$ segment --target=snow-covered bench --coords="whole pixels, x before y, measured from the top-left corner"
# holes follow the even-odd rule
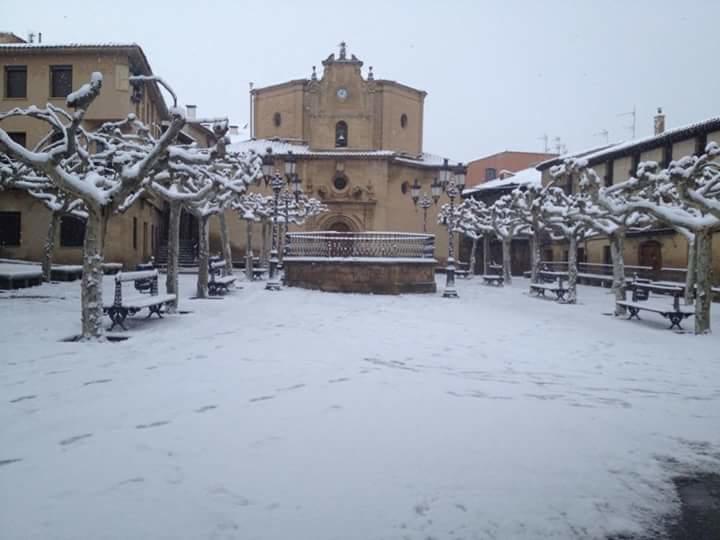
[[[644,300],[640,300],[636,298],[628,301],[616,301],[617,305],[627,308],[629,312],[628,320],[635,318],[640,320],[639,311],[646,311],[658,314],[665,318],[670,320],[671,324],[670,329],[676,328],[682,329],[680,322],[684,319],[694,315],[694,309],[691,307],[680,306],[679,300],[679,296],[675,296],[671,305],[656,301],[649,300],[649,296]]]
[[[538,297],[542,296],[545,297],[546,292],[552,292],[555,296],[557,300],[563,300],[568,291],[567,287],[563,286],[562,282],[559,278],[558,281],[550,284],[542,283],[530,283],[530,293],[535,293]]]
[[[502,286],[504,283],[504,277],[501,275],[482,275],[483,283],[487,285]]]
[[[695,311],[692,307],[680,306],[680,295],[676,294],[672,301],[672,305],[656,300],[650,300],[650,291],[646,287],[645,289],[635,288],[631,300],[619,300],[615,303],[619,306],[626,308],[630,313],[627,320],[635,319],[640,320],[639,312],[644,311],[648,311],[651,313],[656,313],[670,320],[670,330],[676,327],[682,331],[681,321],[694,315]]]
[[[115,289],[113,304],[104,306],[104,312],[112,319],[111,331],[117,324],[126,331],[127,329],[123,324],[128,315],[133,315],[146,307],[149,311],[147,318],[155,314],[161,319],[161,308],[176,299],[176,294],[158,294],[158,270],[145,270],[132,272],[120,272],[115,275]],[[134,295],[130,297],[122,298],[122,283],[137,280],[151,280],[150,295]]]
[[[226,264],[224,260],[217,260],[209,263],[209,269],[210,279],[208,283],[208,293],[211,295],[220,295],[226,293],[230,285],[231,285],[236,281],[236,277],[232,275],[225,275],[225,270]]]

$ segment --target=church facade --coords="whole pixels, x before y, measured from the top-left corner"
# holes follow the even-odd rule
[[[375,79],[372,66],[363,74],[363,62],[348,53],[343,43],[338,55],[332,54],[322,62],[322,76],[313,68],[310,78],[295,80],[252,90],[253,115],[252,128],[253,138],[233,145],[233,149],[265,153],[270,148],[281,172],[283,159],[290,151],[297,158],[297,168],[306,196],[317,198],[327,205],[329,211],[304,225],[302,230],[423,232],[422,210],[416,210],[410,195],[410,187],[417,179],[426,193],[443,164],[443,157],[425,153],[423,147],[424,107],[425,92],[391,80]],[[436,223],[436,209],[430,208],[427,232],[436,234],[436,256],[443,260],[447,253],[447,231]],[[236,218],[230,219],[233,247],[244,253],[245,224]],[[219,246],[219,231],[213,227],[210,234],[213,246]],[[444,194],[437,206],[449,201]],[[300,228],[291,226],[291,232]]]

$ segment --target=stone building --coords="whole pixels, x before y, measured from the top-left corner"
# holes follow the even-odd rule
[[[103,76],[103,87],[100,95],[89,109],[85,118],[85,128],[92,129],[104,122],[120,120],[132,112],[159,135],[169,117],[167,106],[156,83],[133,86],[129,80],[131,74],[151,75],[152,70],[143,50],[136,44],[101,43],[91,44],[47,44],[40,41],[28,42],[11,33],[0,33],[0,73],[3,79],[0,94],[0,111],[49,103],[64,109],[66,95],[89,80],[92,72],[100,71]],[[162,202],[144,197],[123,214],[115,216],[110,221],[107,233],[106,260],[110,262],[122,262],[128,267],[149,259],[156,251],[164,232],[166,216]],[[21,190],[0,191],[0,257],[34,260],[41,260],[50,214],[44,204]],[[68,215],[62,218],[56,240],[55,261],[59,263],[80,264],[85,223]],[[40,121],[19,117],[4,120],[0,125],[15,141],[31,149],[48,133],[48,125]],[[201,126],[194,126],[182,136],[186,142],[195,141],[202,145],[208,144],[211,133]]]
[[[425,92],[394,81],[374,78],[372,66],[363,74],[363,62],[348,53],[343,43],[338,55],[332,54],[322,62],[322,75],[313,67],[311,78],[295,80],[252,90],[252,139],[232,145],[235,150],[252,150],[263,153],[270,147],[282,172],[282,158],[291,151],[297,158],[297,171],[302,181],[305,194],[322,200],[329,208],[328,212],[304,226],[306,230],[422,232],[422,212],[416,210],[410,196],[410,186],[417,178],[427,193],[443,162],[443,158],[423,152],[424,102]],[[435,223],[435,212],[431,209],[427,231],[437,235],[436,254],[441,259],[447,255],[447,232]],[[233,247],[244,254],[245,225],[235,216],[230,222]],[[219,232],[215,226],[211,231],[211,244],[215,250],[219,244]],[[448,201],[444,196],[439,205]]]
[[[588,163],[608,185],[621,182],[633,175],[639,163],[645,161],[655,161],[666,167],[672,160],[688,155],[702,153],[708,142],[713,141],[720,143],[720,117],[714,117],[689,125],[665,130],[665,117],[659,110],[655,120],[655,132],[653,136],[598,148],[545,161],[536,167],[542,174],[543,186],[551,180],[550,169],[567,157],[583,157]],[[650,231],[639,233],[629,233],[625,242],[625,264],[651,267],[650,276],[668,279],[684,279],[684,270],[687,266],[688,246],[686,239],[671,228],[661,226]],[[577,260],[590,263],[611,264],[609,241],[602,236],[586,241]],[[713,271],[715,282],[720,276],[720,232],[713,235]],[[557,244],[543,254],[543,259],[566,260],[567,247],[562,244]],[[561,186],[568,192],[577,191],[578,185]]]

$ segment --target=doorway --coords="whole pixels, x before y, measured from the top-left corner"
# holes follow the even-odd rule
[[[653,268],[649,271],[654,279],[658,279],[662,268],[662,246],[658,241],[650,240],[640,244],[639,249],[639,266],[645,266]]]

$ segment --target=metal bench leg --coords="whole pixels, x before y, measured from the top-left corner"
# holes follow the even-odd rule
[[[157,318],[162,318],[162,315],[160,311],[162,307],[162,305],[157,305],[153,306],[149,306],[149,310],[150,312],[146,318],[149,318],[153,315],[151,314],[155,314],[159,317]]]
[[[116,308],[112,307],[108,310],[108,314],[112,320],[112,324],[109,330],[112,331],[118,324],[123,330],[127,331],[127,329],[123,323],[127,316],[127,311],[123,308]]]
[[[640,318],[638,314],[639,313],[639,309],[637,308],[628,306],[629,312],[630,313],[627,320],[630,320],[634,318],[638,320],[640,320]]]
[[[680,330],[683,330],[680,324],[681,320],[682,322],[683,316],[679,314],[669,314],[669,318],[671,322],[671,326],[668,328],[671,329],[671,330],[676,327]]]

